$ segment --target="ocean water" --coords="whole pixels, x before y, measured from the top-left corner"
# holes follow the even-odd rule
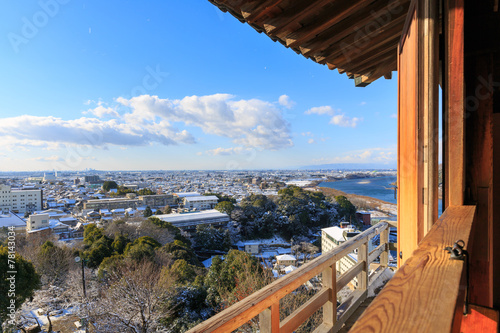
[[[394,189],[390,184],[397,181],[397,177],[393,176],[389,176],[385,177],[381,177],[357,179],[349,179],[333,182],[324,182],[319,184],[318,186],[336,189],[347,193],[366,196],[392,203],[397,204],[397,200],[395,196]],[[441,215],[442,207],[442,201],[438,200],[438,209],[439,215]]]
[[[390,184],[397,181],[395,176],[388,176],[386,177],[365,178],[359,179],[349,179],[332,182],[324,182],[319,184],[318,186],[336,189],[347,193],[371,197],[388,202],[396,204],[397,202],[395,196],[394,187]]]

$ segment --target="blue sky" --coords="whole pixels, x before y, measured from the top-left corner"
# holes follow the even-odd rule
[[[292,168],[308,165],[335,163],[384,163],[393,168],[396,162],[396,145],[397,79],[381,79],[365,88],[355,88],[352,80],[300,56],[218,9],[205,0],[161,1],[87,1],[65,0],[20,1],[8,0],[0,3],[0,92],[0,170],[81,170],[87,168],[106,170],[121,169],[233,169]]]

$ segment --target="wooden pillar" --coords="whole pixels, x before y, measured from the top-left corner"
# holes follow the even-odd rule
[[[323,287],[330,289],[329,299],[330,300],[323,305],[323,322],[328,325],[326,326],[333,327],[337,320],[337,294],[336,285],[337,281],[336,276],[337,273],[336,268],[336,263],[326,269],[322,273],[322,277]]]
[[[465,158],[464,97],[464,0],[444,0],[444,6],[445,58],[443,64],[444,68],[443,111],[443,136],[444,150],[443,148],[445,170],[443,170],[445,199],[444,206],[445,208],[451,205],[464,205],[465,181]]]
[[[500,71],[499,67],[500,43],[498,36],[500,32],[500,14],[494,7],[492,2],[465,2],[464,20],[464,48],[465,108],[466,164],[465,175],[465,194],[464,199],[466,204],[475,204],[477,208],[476,220],[474,224],[470,251],[471,255],[470,266],[471,271],[470,280],[471,302],[484,307],[500,308],[500,267],[500,208],[500,186],[498,176],[500,169],[498,158],[500,151],[499,121],[498,116],[500,112],[499,107]]]
[[[380,258],[380,265],[386,267],[388,266],[388,261],[389,255],[388,257],[389,251],[389,236],[390,226],[388,226],[385,230],[381,232],[380,237],[380,244],[385,244],[385,251],[381,253]]]
[[[438,41],[438,0],[416,0],[411,3],[399,46],[398,59],[398,217],[398,266],[401,266],[417,247],[419,243],[430,229],[437,219],[438,213],[438,166],[439,136],[438,119],[439,113],[438,96],[439,68]]]
[[[439,100],[438,96],[439,58],[438,15],[439,9],[437,0],[424,0],[421,12],[420,34],[422,38],[420,49],[420,57],[419,62],[422,64],[420,72],[421,79],[420,95],[422,116],[420,120],[422,153],[423,171],[422,188],[423,186],[423,223],[420,229],[419,241],[424,237],[438,218],[438,188],[439,134]]]
[[[269,308],[265,310],[259,314],[259,322],[260,332],[265,333],[279,333],[280,329],[279,308],[279,302],[275,303]]]
[[[368,287],[368,278],[369,268],[368,259],[369,255],[368,250],[368,243],[364,243],[359,247],[358,251],[358,255],[357,256],[358,262],[364,261],[363,270],[359,273],[357,277],[358,283],[358,288],[356,289],[362,290],[366,290]]]

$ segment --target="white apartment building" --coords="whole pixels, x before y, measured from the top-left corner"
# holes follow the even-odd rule
[[[27,221],[26,228],[27,231],[30,231],[49,227],[49,224],[50,218],[49,214],[33,214],[35,215],[30,215]]]
[[[0,185],[0,210],[5,211],[9,210],[15,213],[22,214],[29,212],[33,212],[42,209],[43,198],[42,200],[43,192],[41,189],[37,189],[32,187],[26,188],[17,189],[7,185]]]
[[[189,209],[194,209],[201,210],[212,209],[217,205],[218,201],[218,197],[216,196],[187,196],[189,197],[184,197],[183,200],[184,208]]]
[[[322,254],[330,251],[339,246],[350,238],[350,236],[356,234],[353,229],[342,228],[335,226],[333,227],[325,228],[321,230],[322,237],[321,238]],[[348,254],[336,262],[336,268],[338,273],[342,274],[348,271],[352,267],[357,264],[357,250]],[[368,251],[370,252],[375,248],[370,240],[368,243]],[[357,287],[357,278],[354,278],[352,282],[355,287]]]

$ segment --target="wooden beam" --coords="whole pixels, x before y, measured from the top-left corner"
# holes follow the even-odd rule
[[[255,1],[256,2],[250,2],[242,5],[240,9],[243,16],[247,22],[252,23],[261,23],[260,21],[265,18],[270,18],[278,12],[283,11],[279,9],[279,7],[277,11],[277,6],[285,0],[268,0],[259,3]]]
[[[371,1],[361,1],[344,0],[333,2],[333,6],[328,10],[322,10],[320,16],[314,18],[314,20],[311,24],[304,26],[290,34],[286,38],[286,42],[289,47],[293,47],[300,46],[301,44],[310,40],[320,33],[352,15],[357,13],[361,9],[369,5]]]
[[[346,308],[337,320],[333,327],[332,332],[338,332],[343,325],[356,310],[359,306],[367,297],[367,290],[354,290],[348,297],[338,308]]]
[[[387,254],[387,243],[383,243],[381,240],[381,244],[371,252],[370,253],[368,259],[368,265],[374,261],[377,258],[383,254]],[[380,263],[382,266],[382,259],[381,257]]]
[[[358,275],[362,272],[363,268],[363,264],[362,262],[358,262],[347,271],[340,276],[337,280],[336,285],[336,290],[340,290],[356,277]]]
[[[357,62],[352,62],[349,64],[338,64],[341,66],[347,68],[351,71],[355,73],[366,73],[369,68],[376,68],[380,63],[384,63],[390,60],[395,63],[397,59],[397,45],[392,45],[385,49],[381,49],[379,52],[374,51],[372,56],[368,56],[364,59]]]
[[[323,6],[329,4],[332,0],[313,0],[311,1],[300,1],[294,2],[289,6],[285,10],[281,16],[269,21],[264,23],[264,27],[269,35],[270,34],[277,36],[283,33],[288,34],[291,26],[300,26],[300,22],[305,18],[321,10]]]
[[[421,242],[419,246],[400,268],[358,320],[349,332],[450,332],[454,326],[461,323],[454,322],[455,316],[455,310],[462,311],[463,299],[465,287],[465,279],[462,280],[466,262],[458,260],[450,260],[450,254],[443,249],[448,246],[452,246],[458,240],[463,240],[468,248],[471,227],[475,216],[475,206],[450,206],[444,213]]]
[[[361,51],[366,52],[365,49],[370,48],[375,44],[385,41],[399,35],[400,37],[405,18],[406,17],[402,16],[394,20],[390,21],[390,23],[368,34],[359,35],[355,32],[348,36],[339,43],[336,48],[332,47],[327,56],[318,56],[314,58],[317,62],[322,63],[328,60],[335,63],[340,56],[344,55],[344,58],[350,58],[359,55]]]
[[[305,303],[298,308],[291,314],[283,320],[280,326],[280,333],[292,333],[303,323],[325,304],[325,303],[329,301],[330,289],[328,288],[324,288],[318,292]]]
[[[384,64],[377,64],[375,68],[370,72],[366,75],[362,75],[360,78],[355,80],[355,85],[358,87],[365,87],[379,78],[389,71],[396,70],[396,62],[395,60],[393,61],[391,60]]]
[[[345,20],[328,29],[319,35],[312,42],[301,45],[301,51],[304,55],[308,56],[312,55],[317,56],[327,56],[330,51],[326,49],[333,45],[334,45],[353,33],[361,31],[361,33],[369,33],[370,29],[366,30],[370,25],[377,26],[377,15],[387,14],[392,14],[392,19],[396,19],[405,14],[405,10],[408,6],[409,1],[405,0],[398,3],[399,7],[390,7],[391,5],[383,1],[376,1],[363,10],[356,14],[356,21],[349,20]]]

